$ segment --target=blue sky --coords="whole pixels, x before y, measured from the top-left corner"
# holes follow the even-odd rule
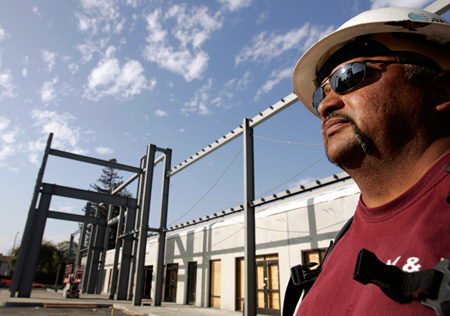
[[[49,132],[55,133],[52,148],[108,160],[115,157],[120,163],[137,166],[149,143],[173,150],[172,166],[176,165],[240,125],[244,118],[251,118],[292,92],[291,79],[292,70],[300,55],[312,44],[358,13],[372,8],[388,6],[409,6],[422,8],[433,2],[422,0],[328,0],[320,1],[220,0],[198,1],[128,0],[32,1],[3,1],[0,6],[0,215],[2,226],[0,233],[0,253],[7,253],[21,238],[36,178]],[[255,129],[256,195],[263,196],[341,171],[329,163],[324,157],[319,121],[297,103]],[[169,206],[169,225],[184,222],[238,205],[243,200],[242,142],[240,138],[172,177]],[[101,176],[101,168],[50,156],[44,182],[86,189]],[[76,223],[48,220],[44,239],[56,242],[67,240],[78,227]],[[80,214],[85,202],[54,197],[51,206],[52,210]],[[162,165],[156,168],[150,226],[157,226]],[[133,174],[121,172],[125,181]],[[129,189],[135,193],[135,183]]]

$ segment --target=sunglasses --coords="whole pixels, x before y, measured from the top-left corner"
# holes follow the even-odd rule
[[[340,94],[351,92],[364,82],[366,75],[366,63],[379,63],[392,64],[396,63],[403,64],[423,64],[421,63],[416,63],[408,61],[392,60],[362,60],[349,63],[344,65],[331,74],[328,81],[325,85],[319,87],[314,91],[313,98],[313,106],[319,116],[320,116],[318,109],[319,105],[327,95],[324,88],[329,84],[335,93]]]

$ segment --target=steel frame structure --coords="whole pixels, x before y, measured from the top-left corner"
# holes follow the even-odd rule
[[[47,218],[75,221],[83,223],[80,233],[80,241],[77,252],[75,266],[80,265],[82,254],[86,252],[87,260],[83,278],[82,291],[89,293],[99,292],[102,269],[106,252],[106,231],[110,225],[118,223],[110,299],[132,300],[134,305],[141,305],[146,244],[148,231],[159,234],[154,305],[160,307],[162,298],[165,240],[167,232],[236,212],[244,211],[245,225],[245,293],[244,316],[257,315],[255,232],[255,207],[280,199],[303,192],[309,188],[305,186],[275,194],[255,201],[253,134],[254,128],[298,101],[297,97],[291,93],[253,118],[243,120],[243,124],[201,150],[170,170],[172,149],[163,149],[148,144],[146,155],[142,158],[139,168],[134,167],[51,149],[52,134],[50,134],[44,154],[42,164],[38,174],[12,282],[10,289],[12,298],[18,293],[18,297],[30,297],[32,284]],[[167,218],[170,177],[240,136],[243,135],[244,151],[244,204],[201,219],[167,228]],[[42,183],[43,176],[49,155],[85,162],[135,173],[132,177],[108,195],[77,189]],[[88,201],[85,216],[63,213],[49,210],[52,195],[56,195],[120,206],[120,214],[113,219],[110,212],[107,220],[99,218],[98,209],[95,217],[89,216],[91,205]],[[164,159],[163,185],[160,210],[160,222],[158,228],[149,228],[148,224],[154,166]],[[119,197],[114,195],[139,177],[137,199]],[[437,0],[424,9],[441,15],[450,9],[450,0]],[[342,173],[328,178],[317,185],[323,185],[349,178],[348,174]],[[83,249],[87,224],[92,225],[90,242],[87,249]],[[155,152],[162,152],[161,156],[155,160]],[[120,269],[116,269],[120,260]]]
[[[157,272],[162,280],[162,275],[164,258],[165,232],[160,228],[149,228],[148,224],[152,187],[154,166],[161,161],[165,160],[165,171],[163,177],[163,186],[161,210],[161,224],[166,226],[169,179],[167,172],[171,162],[171,149],[163,149],[150,144],[139,168],[112,162],[65,152],[50,148],[54,134],[50,134],[47,143],[41,166],[39,170],[22,240],[10,289],[10,297],[30,297],[46,222],[50,218],[83,223],[80,232],[80,238],[74,266],[80,266],[82,254],[86,252],[86,264],[83,275],[82,292],[91,294],[100,292],[101,275],[105,261],[109,226],[119,222],[116,241],[116,255],[114,267],[118,266],[120,246],[122,249],[120,270],[115,269],[113,276],[115,282],[110,294],[113,299],[117,288],[117,299],[131,299],[134,292],[134,304],[139,305],[141,301],[142,283],[136,281],[142,279],[145,259],[145,249],[148,231],[159,232],[161,236],[161,257],[157,258],[158,263]],[[49,155],[60,157],[136,173],[129,180],[109,194],[105,194],[42,182]],[[51,198],[56,196],[79,199],[88,201],[85,215],[79,215],[60,212],[50,210]],[[137,178],[139,178],[137,199],[115,195]],[[92,206],[90,202],[102,203],[109,206],[108,219],[100,218],[100,208],[97,207],[95,216],[90,216]],[[91,234],[88,247],[84,249],[87,225],[91,225]],[[121,207],[119,216],[112,218],[112,205]],[[67,254],[71,254],[74,232]],[[155,152],[164,153],[155,161]]]

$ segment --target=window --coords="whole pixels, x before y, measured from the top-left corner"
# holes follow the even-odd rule
[[[323,260],[325,255],[326,249],[312,249],[314,250],[302,251],[302,265],[305,265],[312,262],[317,262],[315,263],[320,264]],[[317,266],[315,266],[310,269],[314,269],[318,267]]]

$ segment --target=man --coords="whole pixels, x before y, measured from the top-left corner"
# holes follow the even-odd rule
[[[403,8],[385,8],[365,12],[349,21],[336,31],[313,45],[299,60],[293,74],[294,89],[301,102],[315,115],[321,119],[323,139],[328,159],[343,169],[355,180],[361,191],[361,197],[349,229],[338,242],[325,261],[320,275],[298,308],[297,315],[436,315],[435,311],[421,304],[425,290],[420,287],[413,290],[412,299],[402,300],[388,287],[396,282],[386,279],[391,285],[364,284],[353,278],[358,255],[363,248],[370,251],[383,263],[382,267],[399,267],[398,272],[411,274],[431,269],[444,258],[450,258],[450,205],[446,200],[450,184],[450,23],[438,16],[422,10]],[[366,269],[368,274],[378,273],[377,269]]]

